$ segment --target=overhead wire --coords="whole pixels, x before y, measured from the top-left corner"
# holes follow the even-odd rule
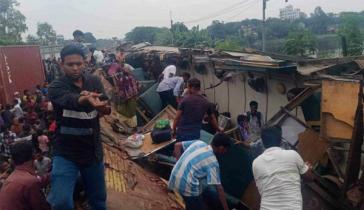
[[[185,22],[184,22],[185,24],[197,22],[209,19],[214,18],[221,15],[226,14],[228,13],[239,9],[250,5],[251,4],[255,2],[251,2],[246,4],[245,4],[241,6],[226,10],[218,12],[216,12],[214,13],[201,18]],[[247,0],[242,3],[244,3],[250,0]]]
[[[236,17],[241,14],[255,5],[261,1],[259,0],[256,1],[250,6],[244,10],[240,12],[232,17],[224,21],[226,22]]]
[[[215,15],[219,14],[219,13],[227,11],[234,8],[235,7],[248,1],[249,0],[244,0],[246,1],[240,2],[238,3],[223,9],[207,15],[201,17],[190,21],[185,22],[185,23],[194,22],[194,21],[209,17]]]

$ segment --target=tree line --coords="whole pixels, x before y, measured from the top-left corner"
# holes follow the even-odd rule
[[[45,46],[59,44],[64,44],[72,40],[64,40],[58,43],[57,42],[57,37],[56,32],[51,24],[45,22],[41,22],[37,23],[37,31],[35,35],[30,34],[26,37],[25,42],[22,38],[22,34],[26,32],[28,28],[25,22],[27,18],[16,8],[20,6],[18,0],[0,0],[0,45],[38,45]],[[101,48],[105,47],[112,46],[114,42],[112,39],[100,39],[96,40],[92,33],[86,32],[84,37],[84,41],[88,43],[92,43],[99,46]]]
[[[285,39],[283,48],[285,53],[290,55],[303,56],[317,51],[317,38],[327,36],[340,38],[345,37],[347,47],[348,55],[361,55],[363,51],[363,47],[364,35],[363,31],[364,25],[364,11],[360,12],[343,12],[339,14],[329,13],[325,13],[321,7],[317,7],[309,17],[303,16],[298,19],[292,20],[287,20],[276,18],[267,18],[266,24],[267,41]],[[198,25],[189,29],[182,23],[175,23],[171,29],[167,28],[151,27],[137,27],[125,35],[126,41],[132,41],[136,44],[143,42],[149,42],[155,45],[182,47],[213,47],[218,49],[231,50],[242,50],[245,48],[250,48],[261,49],[262,41],[262,20],[256,19],[246,19],[241,21],[224,23],[215,19],[207,28],[201,29]]]

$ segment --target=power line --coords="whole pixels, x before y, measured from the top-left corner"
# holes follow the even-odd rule
[[[260,2],[260,0],[259,0],[255,2],[251,5],[251,6],[242,11],[236,15],[224,21],[226,22],[232,19],[241,14],[252,7],[256,4]]]
[[[151,7],[147,5],[143,4],[139,4],[128,0],[122,0],[120,1],[128,2],[128,3],[136,5],[141,6],[152,9],[166,12],[171,12],[163,9]]]
[[[232,9],[237,6],[246,2],[250,0],[246,0],[242,2],[236,4],[223,9],[210,14],[204,16],[190,21],[184,22],[185,23],[195,22],[205,18],[208,18],[212,16],[217,15],[221,13],[226,12]]]

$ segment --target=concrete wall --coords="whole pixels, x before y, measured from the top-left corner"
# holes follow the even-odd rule
[[[220,79],[215,76],[213,68],[211,64],[206,64],[207,73],[203,75],[198,74],[191,66],[188,71],[191,75],[191,77],[195,77],[201,81],[202,89],[202,93],[205,93],[211,102],[218,104],[220,113],[227,111],[231,113],[233,123],[236,124],[236,120],[237,116],[250,110],[249,103],[254,100],[258,102],[259,106],[258,110],[263,114],[265,121],[269,120],[274,114],[278,112],[281,106],[285,106],[288,102],[286,94],[280,94],[277,90],[277,85],[281,83],[286,87],[286,92],[291,89],[297,87],[303,87],[303,82],[294,78],[294,75],[277,73],[273,74],[265,73],[257,73],[251,72],[254,74],[255,78],[260,77],[264,78],[267,83],[267,91],[263,93],[258,92],[252,89],[248,84],[248,79],[247,72],[243,73],[245,78],[244,82],[240,80],[238,75],[236,75],[228,82],[224,82],[216,88],[205,90],[204,89],[219,83]],[[304,121],[303,113],[300,107],[292,111],[293,114]]]

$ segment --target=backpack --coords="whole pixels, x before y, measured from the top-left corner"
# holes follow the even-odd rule
[[[261,121],[261,112],[257,112],[258,124],[260,128],[262,126]],[[251,113],[249,110],[247,113],[247,121],[250,122],[250,119]]]

